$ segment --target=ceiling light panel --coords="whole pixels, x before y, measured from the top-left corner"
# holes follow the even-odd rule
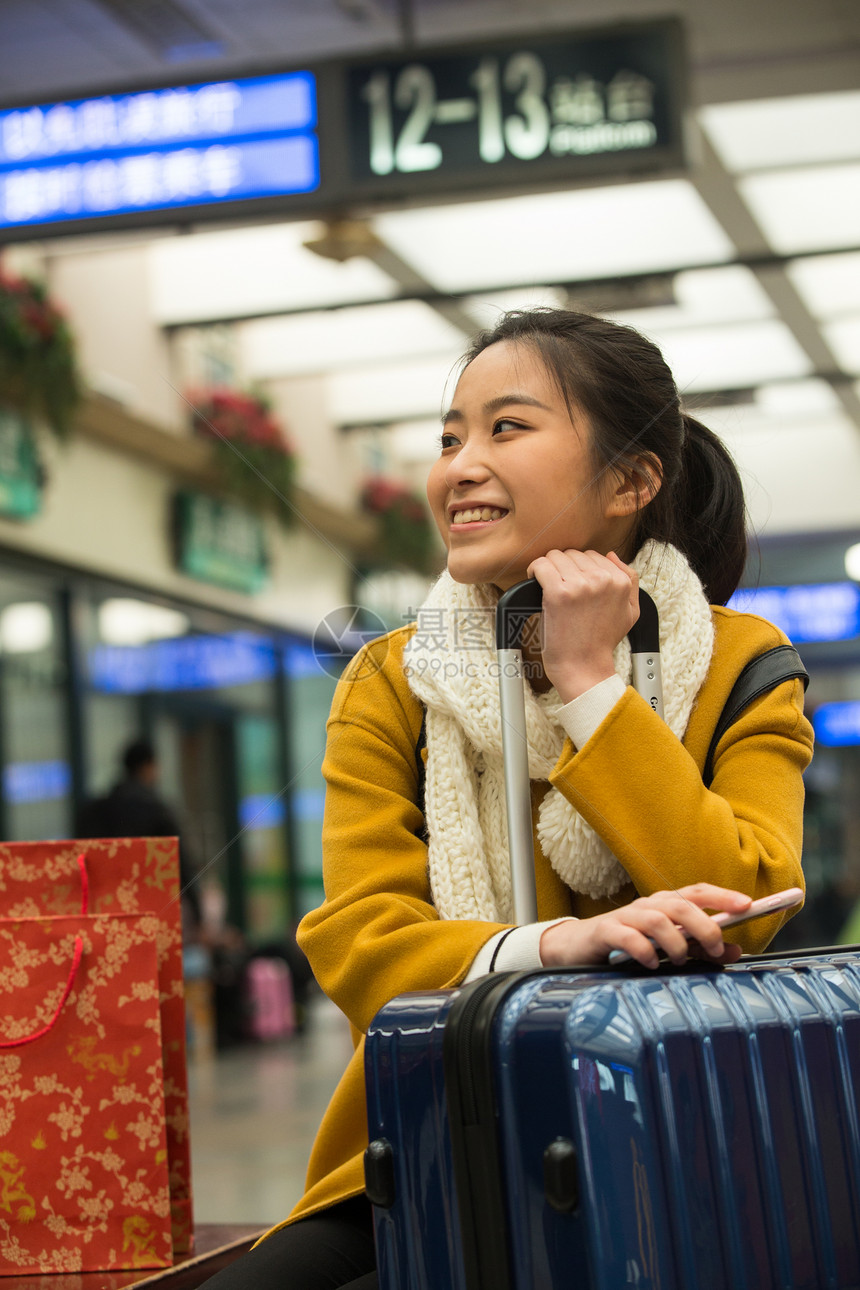
[[[822,326],[823,334],[831,347],[839,364],[850,374],[860,376],[860,312],[856,316],[840,319]]]
[[[699,110],[698,116],[723,163],[730,170],[740,172],[792,165],[848,160],[860,157],[860,92],[796,96],[758,101],[712,105]]]
[[[5,607],[0,613],[0,652],[9,654],[34,653],[49,648],[54,641],[54,620],[50,606],[42,602],[16,602]]]
[[[400,462],[405,465],[419,464],[428,467],[439,456],[441,427],[440,420],[437,418],[393,425],[390,429],[392,454]]]
[[[794,254],[818,250],[853,248],[860,239],[860,163],[794,169],[748,176],[738,181],[738,187],[775,250],[784,254]]]
[[[309,313],[302,316],[268,319],[246,324],[239,329],[243,368],[249,377],[263,379],[327,371],[369,362],[377,363],[381,354],[390,359],[440,352],[447,354],[465,343],[463,333],[426,304],[416,301],[401,301],[388,304]]]
[[[387,213],[377,216],[373,224],[381,238],[439,289],[455,291],[590,279],[726,260],[735,254],[731,242],[690,183],[681,179],[633,184]]]
[[[559,308],[568,307],[567,294],[557,288],[542,286],[535,286],[491,293],[491,294],[470,296],[463,303],[475,321],[476,328],[492,328],[505,312],[513,310],[526,310],[540,307]]]
[[[98,609],[99,636],[104,643],[115,645],[139,645],[155,640],[172,638],[185,635],[190,625],[188,617],[179,611],[163,606],[131,598],[109,598],[102,602]]]
[[[619,321],[642,330],[671,330],[727,322],[751,321],[770,318],[774,312],[772,302],[752,272],[743,266],[726,266],[713,269],[681,271],[675,276],[673,287],[676,304],[667,306],[647,309],[612,311],[611,316]]]
[[[397,284],[374,263],[361,256],[340,264],[323,258],[302,246],[305,241],[321,236],[325,227],[317,221],[195,234],[151,243],[149,250],[152,311],[158,323],[195,322],[339,304],[359,300],[389,298],[398,291]]]
[[[827,383],[816,379],[765,383],[757,388],[749,402],[709,404],[705,396],[688,400],[686,405],[695,417],[723,437],[778,430],[790,426],[800,426],[806,433],[814,434],[814,426],[819,421],[823,422],[844,416],[840,403],[833,390]]]
[[[847,417],[835,415],[803,419],[788,425],[774,417],[769,424],[747,422],[740,408],[733,426],[718,427],[703,415],[702,419],[720,432],[739,467],[743,481],[752,530],[759,535],[857,527],[857,497],[860,490],[860,435]]]
[[[327,395],[329,411],[335,423],[341,425],[390,422],[408,418],[423,417],[440,422],[442,411],[456,381],[459,360],[463,348],[412,363],[402,363],[333,374],[327,378]]]
[[[832,386],[824,380],[811,379],[762,385],[755,391],[755,405],[765,414],[785,420],[826,415],[839,411],[841,405]]]
[[[860,251],[843,254],[811,257],[796,261],[787,266],[788,275],[812,314],[819,319],[828,319],[851,313],[860,313]]]
[[[803,376],[809,373],[812,364],[786,326],[777,320],[759,321],[679,330],[643,329],[660,347],[682,394],[702,390],[729,390],[758,385],[762,382]]]

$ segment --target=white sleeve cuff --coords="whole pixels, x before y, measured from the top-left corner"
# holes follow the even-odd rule
[[[541,935],[547,928],[571,919],[560,918],[504,930],[494,935],[478,952],[464,980],[466,984],[490,972],[492,966],[492,972],[523,970],[542,967],[539,948]]]
[[[624,694],[627,687],[618,675],[613,675],[600,682],[561,708],[557,716],[558,721],[577,749],[581,749],[598,728]]]

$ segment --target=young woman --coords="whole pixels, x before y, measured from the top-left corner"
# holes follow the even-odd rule
[[[705,910],[741,912],[753,898],[801,883],[802,772],[813,747],[800,681],[789,681],[754,702],[719,742],[711,786],[701,782],[706,750],[732,685],[747,661],[785,640],[774,625],[722,607],[738,583],[746,553],[741,480],[718,438],[680,410],[678,391],[657,347],[632,330],[581,313],[541,310],[508,315],[473,343],[445,418],[439,456],[429,475],[428,499],[448,551],[447,568],[412,624],[369,644],[348,668],[333,701],[324,771],[328,786],[324,832],[326,903],[304,920],[299,937],[321,985],[350,1019],[357,1049],[325,1116],[311,1156],[306,1192],[288,1222],[210,1284],[218,1289],[278,1287],[371,1289],[376,1283],[370,1207],[363,1195],[362,1155],[367,1142],[362,1037],[377,1010],[399,992],[454,986],[489,971],[604,961],[614,947],[656,967],[657,947],[680,963],[694,940],[701,955],[724,962],[767,944],[784,918],[778,914],[736,929],[729,946]],[[542,631],[525,650],[539,923],[513,928],[504,810],[501,735],[492,623],[498,593],[532,575],[543,587]],[[662,720],[629,685],[630,655],[626,634],[637,618],[640,581],[659,610],[665,713]],[[420,776],[417,757],[422,722],[426,722],[426,771]]]

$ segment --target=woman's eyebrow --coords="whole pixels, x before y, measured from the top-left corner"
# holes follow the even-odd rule
[[[549,407],[536,398],[525,393],[513,392],[497,396],[484,403],[482,410],[488,414],[499,411],[504,407],[513,404],[525,405],[540,408],[547,411],[552,411]],[[452,408],[445,413],[442,418],[442,425],[446,424],[450,421],[460,421],[464,420],[464,414],[456,408]]]

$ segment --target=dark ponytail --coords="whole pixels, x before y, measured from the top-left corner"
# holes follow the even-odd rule
[[[587,413],[592,427],[595,477],[610,473],[643,478],[642,463],[658,466],[662,481],[659,491],[638,513],[634,536],[635,550],[649,538],[673,544],[686,556],[712,603],[724,604],[738,585],[746,559],[745,510],[742,483],[730,455],[716,435],[681,410],[676,384],[657,346],[634,329],[586,314],[567,310],[539,309],[504,314],[493,328],[478,335],[466,355],[467,364],[490,345],[502,341],[526,344],[536,351],[554,377],[570,409],[579,406]]]
[[[705,587],[710,603],[725,604],[737,587],[743,572],[747,551],[745,525],[746,515],[742,484],[735,464],[722,441],[709,429],[687,413],[681,413],[686,435],[682,453],[682,471],[675,490],[674,527],[677,536],[666,539],[682,549]]]

